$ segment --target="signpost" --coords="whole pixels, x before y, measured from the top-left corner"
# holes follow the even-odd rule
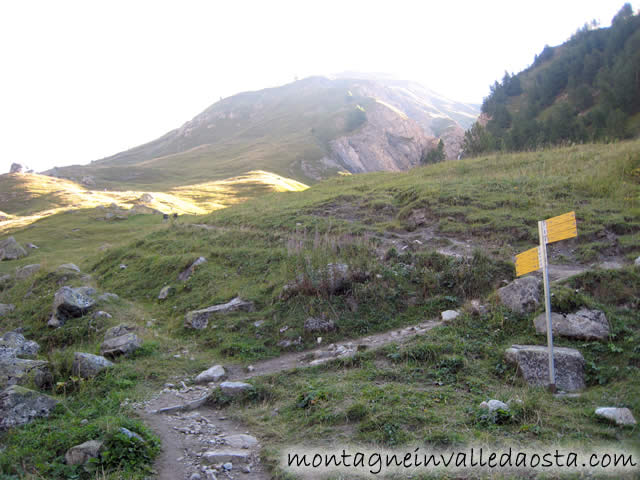
[[[549,365],[549,387],[551,391],[555,391],[555,371],[553,351],[553,342],[549,280],[548,273],[547,244],[577,236],[577,229],[575,212],[570,212],[562,215],[538,222],[540,246],[528,250],[516,256],[516,275],[519,276],[542,269],[544,286]]]

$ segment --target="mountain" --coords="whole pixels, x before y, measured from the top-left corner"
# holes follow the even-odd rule
[[[596,28],[595,24],[587,24],[579,30],[564,44],[554,47],[546,46],[529,68],[513,76],[505,73],[502,82],[496,82],[491,88],[491,94],[483,101],[481,118],[466,135],[465,150],[472,155],[493,150],[526,150],[553,144],[587,142],[629,138],[640,133],[640,15],[635,15],[630,5],[626,4],[614,18],[610,28]]]
[[[399,171],[418,165],[424,152],[437,147],[439,137],[443,139],[447,156],[452,159],[458,155],[465,128],[473,122],[479,112],[477,106],[451,101],[415,83],[368,75],[354,75],[347,78],[310,77],[279,87],[243,93],[220,100],[180,127],[153,141],[84,166],[55,168],[43,173],[112,189],[132,188],[143,189],[164,189],[238,176],[253,170],[264,170],[309,184],[340,172],[356,173],[382,170]]]

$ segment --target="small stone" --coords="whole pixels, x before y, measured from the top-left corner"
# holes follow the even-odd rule
[[[490,399],[492,400],[485,401],[480,404],[480,408],[484,408],[489,410],[491,412],[495,411],[499,409],[507,411],[510,409],[508,405],[503,402],[499,401],[500,400]]]
[[[247,465],[243,467],[242,471],[246,474],[251,473],[251,467],[248,465]]]
[[[207,451],[202,456],[203,462],[210,464],[221,464],[237,462],[240,463],[249,463],[249,453],[242,450],[228,450]]]
[[[67,465],[82,465],[88,462],[92,458],[97,458],[100,450],[103,446],[103,442],[94,440],[91,440],[75,446],[69,449],[65,454],[65,461]]]
[[[58,272],[59,271],[70,271],[78,273],[82,272],[81,271],[79,267],[72,263],[66,263],[68,264],[63,264],[57,267]]]
[[[171,286],[166,286],[161,289],[157,298],[160,300],[164,300],[166,299],[171,295],[172,295],[175,289]]]
[[[122,271],[123,270],[127,268],[127,265],[124,264],[120,264],[119,267]]]
[[[227,303],[215,305],[204,309],[188,312],[185,316],[184,325],[186,328],[203,329],[207,327],[209,319],[216,314],[226,314],[237,311],[253,312],[255,308],[253,302],[244,300],[239,297],[235,297]]]
[[[264,324],[264,320],[258,320],[260,321],[256,321],[253,323],[254,327],[258,328],[262,326]]]
[[[609,420],[614,421],[618,425],[624,426],[627,425],[636,425],[636,421],[631,411],[627,408],[600,407],[595,410],[596,415]]]
[[[89,419],[84,419],[80,421],[81,425],[87,425],[89,423],[88,420]]]
[[[143,443],[145,443],[145,441],[140,435],[135,432],[133,432],[128,429],[124,427],[120,427],[120,432],[127,436],[127,437],[131,439],[135,439]]]
[[[234,448],[238,448],[247,449],[254,447],[258,444],[258,439],[250,435],[244,434],[238,434],[225,437],[225,443]]]
[[[305,332],[313,333],[320,332],[328,332],[336,330],[336,325],[334,321],[330,319],[321,318],[313,317],[308,317],[304,323],[304,328]]]
[[[255,371],[255,366],[251,365],[248,365],[246,368],[247,372],[251,373],[251,372]]]
[[[223,469],[227,471],[231,471],[233,468],[233,464],[230,462],[226,462],[228,463],[223,464]]]
[[[112,318],[112,315],[107,312],[103,311],[98,311],[93,314],[94,319],[95,318],[105,318],[109,319]]]
[[[193,473],[189,478],[189,480],[201,480],[202,478],[200,474],[198,473]]]
[[[443,322],[449,322],[455,320],[460,314],[458,311],[454,310],[447,310],[442,312],[441,313],[441,318]]]

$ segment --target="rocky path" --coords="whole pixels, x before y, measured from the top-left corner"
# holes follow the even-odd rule
[[[211,480],[220,478],[231,479],[270,479],[260,460],[260,443],[238,422],[225,416],[224,412],[205,405],[205,400],[211,390],[206,386],[188,386],[182,382],[165,384],[165,388],[148,401],[135,405],[143,421],[161,438],[163,450],[155,464],[158,480]],[[431,320],[412,326],[329,345],[312,350],[292,353],[259,362],[249,367],[233,366],[226,367],[229,380],[237,381],[299,368],[315,366],[337,358],[346,358],[364,349],[377,348],[392,342],[402,342],[424,333],[441,324],[439,321]]]

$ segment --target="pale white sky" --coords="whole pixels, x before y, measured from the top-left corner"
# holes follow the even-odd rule
[[[545,45],[561,44],[580,26],[594,18],[607,27],[624,0],[455,1],[355,0],[290,1],[270,0],[177,1],[9,0],[0,2],[0,173],[7,172],[12,162],[24,163],[39,171],[56,166],[82,163],[108,156],[156,138],[187,121],[223,96],[287,83],[297,77],[346,71],[381,72],[416,81],[453,99],[481,103],[490,85],[506,71],[517,72],[528,66]]]

